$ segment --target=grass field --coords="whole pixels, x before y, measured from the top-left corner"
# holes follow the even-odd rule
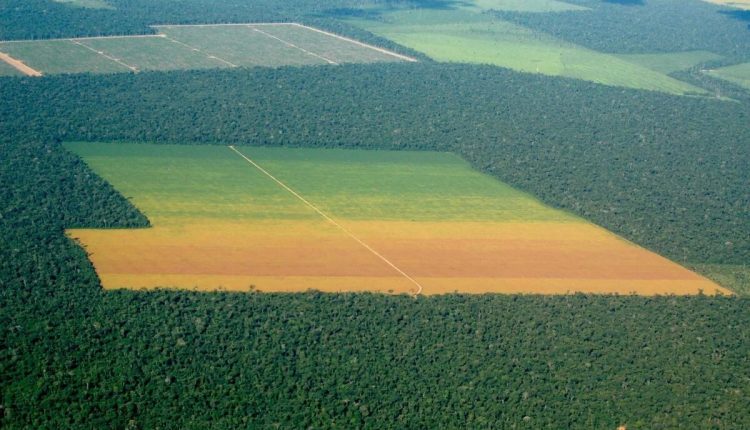
[[[744,63],[708,71],[707,73],[712,76],[719,78],[743,87],[750,90],[750,63]]]
[[[148,70],[162,70],[265,66],[270,67],[401,61],[410,59],[394,53],[297,24],[240,24],[234,25],[155,26],[160,34],[152,36],[130,36],[37,41],[0,42],[0,52],[8,54],[44,74],[93,72],[92,73],[134,72]]]
[[[618,55],[621,59],[650,69],[661,73],[668,74],[689,69],[697,65],[710,61],[719,60],[723,56],[706,51],[688,51],[685,52],[646,54]]]
[[[85,8],[92,9],[113,9],[115,8],[104,0],[53,0],[53,1],[75,7]]]
[[[471,293],[564,293],[578,291],[605,293],[677,294],[712,293],[719,288],[716,284],[587,222],[548,207],[529,196],[472,169],[462,160],[447,153],[265,148],[241,148],[239,153],[228,147],[77,143],[67,145],[149,217],[153,228],[132,230],[69,229],[68,234],[85,245],[105,288],[180,288],[279,291],[368,291],[437,294],[457,291]]]
[[[555,0],[474,0],[463,6],[463,8],[470,9],[506,11],[521,12],[552,12],[575,11],[582,11],[589,10],[588,8]]]
[[[51,40],[47,41],[0,42],[0,51],[22,61],[27,65],[46,74],[67,73],[80,73],[84,72],[97,73],[104,73],[125,72],[130,71],[127,67],[112,61],[91,50],[67,40]]]
[[[601,53],[559,40],[512,23],[496,19],[490,15],[474,13],[464,10],[442,10],[416,9],[385,13],[379,20],[353,19],[349,21],[367,30],[424,53],[437,61],[489,64],[505,67],[519,71],[576,78],[608,85],[659,91],[676,94],[705,93],[702,89],[670,77],[665,74],[609,54]]]
[[[164,37],[146,37],[140,38],[123,37],[119,38],[80,39],[79,42],[97,51],[103,52],[139,70],[164,70],[218,68],[230,67],[229,65]]]

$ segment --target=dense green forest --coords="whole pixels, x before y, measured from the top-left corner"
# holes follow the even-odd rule
[[[498,16],[595,50],[612,53],[625,53],[676,52],[698,50],[708,51],[732,58],[750,58],[750,32],[748,28],[750,17],[747,13],[701,1],[681,0],[649,0],[642,2],[603,2],[599,0],[566,0],[566,1],[593,9],[587,12],[539,13],[526,13],[496,12]]]
[[[750,428],[750,316],[747,297],[534,296],[458,295],[413,298],[366,294],[289,294],[102,291],[85,251],[62,234],[65,227],[143,227],[149,222],[122,196],[60,145],[67,140],[350,147],[447,150],[463,155],[479,169],[692,267],[741,267],[750,263],[750,101],[748,93],[688,70],[684,76],[715,87],[736,102],[619,89],[573,80],[522,74],[487,66],[439,65],[422,59],[422,64],[393,64],[28,78],[0,78],[0,350],[0,428],[378,428],[558,428],[593,429]],[[389,42],[324,17],[333,9],[362,7],[358,1],[247,1],[185,0],[177,7],[167,0],[109,0],[115,10],[83,10],[44,0],[8,0],[0,3],[0,39],[148,32],[152,23],[300,20],[387,46]],[[629,10],[674,3],[670,0],[627,6],[580,0],[600,14],[622,9],[622,22],[610,30],[628,33],[630,24],[657,34],[647,46],[673,51],[681,43],[725,43],[710,20],[689,28],[697,35],[668,35],[647,17],[639,24]],[[546,30],[590,47],[605,29],[592,23],[591,35],[575,36],[575,15],[559,14],[559,25]],[[633,38],[606,36],[608,52],[629,52]],[[746,55],[741,33],[724,55]],[[531,27],[539,17],[513,16]],[[717,13],[721,19],[731,18],[745,32],[747,22]],[[663,13],[660,24],[685,17]],[[446,7],[440,0],[413,3]]]
[[[63,236],[64,226],[146,226],[147,220],[59,144],[67,139],[445,149],[461,153],[482,169],[672,256],[703,262],[747,262],[748,248],[747,105],[615,89],[577,81],[518,74],[486,66],[392,65],[128,74],[95,77],[80,75],[2,80],[0,113],[4,126],[0,180],[0,218],[0,378],[3,427],[252,428],[260,427],[417,428],[431,427],[610,428],[627,423],[629,428],[745,428],[750,424],[747,370],[750,366],[747,299],[694,297],[540,296],[450,296],[414,299],[373,295],[302,295],[102,292],[84,251]]]

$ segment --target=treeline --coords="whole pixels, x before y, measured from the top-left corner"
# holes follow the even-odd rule
[[[134,34],[147,34],[154,31],[149,26],[157,24],[180,24],[296,21],[326,16],[329,9],[356,7],[362,6],[363,2],[355,0],[329,0],[322,2],[311,0],[289,0],[281,2],[270,0],[181,0],[177,8],[172,0],[106,0],[112,9],[91,9],[76,7],[52,0],[4,0],[0,5],[0,40],[61,38],[65,37]]]
[[[5,79],[0,91],[4,101],[0,108],[7,133],[41,139],[140,141],[180,143],[220,143],[446,150],[458,152],[479,168],[537,196],[548,203],[571,211],[681,262],[746,264],[750,259],[750,149],[749,104],[618,89],[577,81],[514,73],[491,67],[460,65],[394,64],[386,65],[178,72],[92,77],[83,75],[30,79]]]
[[[513,73],[490,67],[392,64],[378,65],[26,78],[0,79],[0,185],[0,428],[386,428],[644,428],[695,428],[744,429],[750,427],[750,403],[744,378],[750,352],[748,300],[743,298],[599,296],[452,296],[411,298],[363,294],[202,294],[184,291],[102,292],[84,250],[64,236],[63,227],[134,227],[148,224],[132,205],[59,144],[63,140],[123,140],[180,143],[222,143],[456,150],[490,173],[672,256],[704,261],[748,261],[748,108],[745,104],[675,97]]]

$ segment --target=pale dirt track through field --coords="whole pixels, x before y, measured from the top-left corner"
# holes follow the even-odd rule
[[[42,76],[42,73],[32,68],[25,64],[21,61],[14,58],[4,53],[0,52],[0,59],[14,68],[25,75],[30,76],[38,77]]]
[[[310,55],[323,60],[332,65],[337,65],[340,64],[323,56],[307,50],[280,38],[258,29],[251,26],[247,26],[255,31],[262,34],[268,37],[276,40],[288,46],[299,50],[306,54]]]
[[[239,66],[222,58],[216,56],[203,51],[198,48],[177,40],[170,37],[165,34],[161,34],[159,35],[165,38],[165,39],[177,44],[181,45],[192,50],[193,51],[198,52],[205,55],[209,58],[222,62],[232,67],[239,67]]]
[[[416,286],[416,290],[412,292],[415,297],[422,292],[423,288],[421,284],[385,257],[356,236],[351,232],[332,218],[326,214],[299,194],[267,171],[251,159],[238,150],[233,146],[228,147],[261,172],[297,198],[347,235],[365,248],[409,281]]]
[[[108,59],[129,69],[134,72],[138,72],[139,69],[120,60],[107,54],[103,51],[100,51],[82,43],[75,39],[69,39],[70,42],[77,45],[89,50],[103,57]]]

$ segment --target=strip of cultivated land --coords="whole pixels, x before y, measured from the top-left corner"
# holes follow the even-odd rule
[[[87,38],[29,41],[14,41],[0,42],[0,53],[4,53],[45,74],[90,72],[95,73],[133,72],[145,70],[166,70],[264,66],[269,67],[400,61],[414,61],[408,57],[320,30],[294,23],[277,24],[248,24],[164,26],[154,26],[160,34],[154,35]]]
[[[205,146],[75,143],[67,146],[132,201],[151,221],[153,228],[130,230],[71,229],[67,233],[85,246],[105,288],[148,289],[162,287],[205,290],[268,291],[367,291],[433,294],[456,292],[475,293],[528,293],[561,294],[574,292],[660,294],[726,293],[730,292],[678,265],[579,218],[548,207],[533,198],[472,169],[462,159],[448,153],[384,151],[257,148]]]
[[[410,9],[387,11],[372,19],[359,18],[348,20],[353,24],[400,44],[424,53],[437,61],[488,64],[509,68],[517,71],[575,78],[607,85],[680,94],[704,94],[705,90],[671,77],[664,73],[621,58],[615,55],[595,51],[501,19],[487,13],[478,13],[470,7],[456,10]],[[514,10],[513,2],[495,1],[480,2],[487,7],[502,10]],[[540,2],[530,2],[541,10],[553,6]],[[565,13],[580,13],[572,10]]]

